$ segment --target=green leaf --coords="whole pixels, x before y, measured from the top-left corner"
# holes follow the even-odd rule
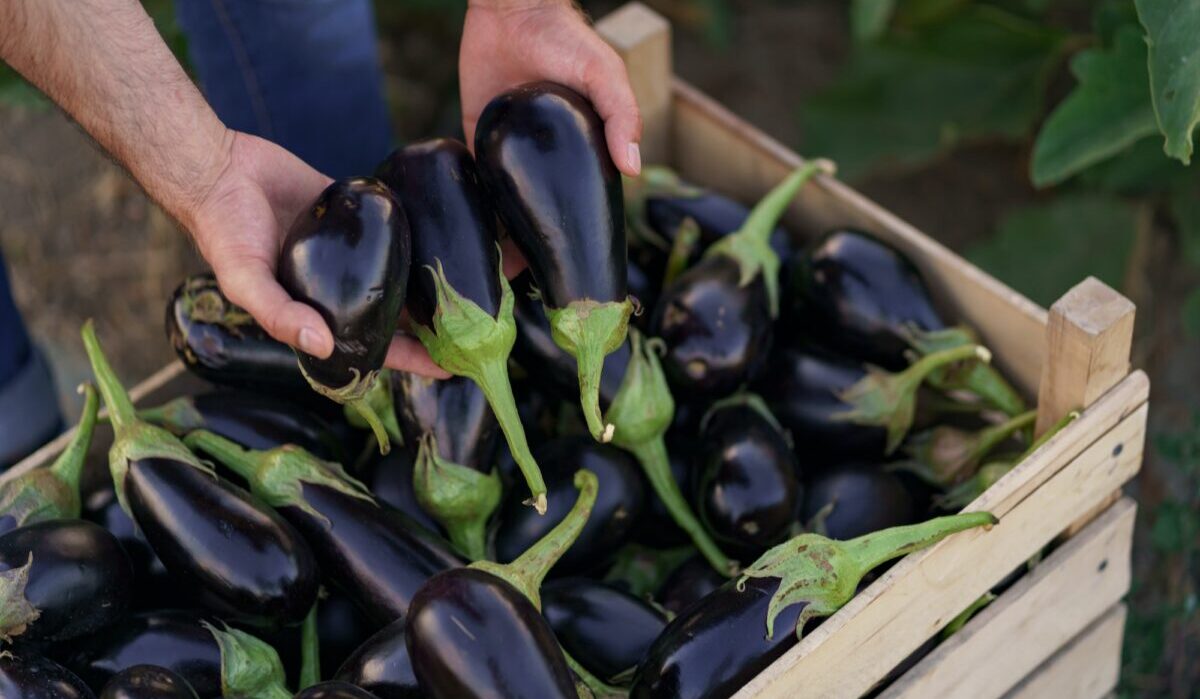
[[[1101,0],[1095,3],[1092,19],[1092,25],[1095,33],[1103,45],[1111,45],[1115,40],[1116,35],[1126,24],[1138,24],[1139,22],[1133,0]]]
[[[1047,307],[1074,285],[1090,274],[1119,289],[1134,236],[1135,214],[1133,208],[1115,197],[1093,194],[1062,196],[1043,205],[1036,205],[1016,210],[1005,216],[993,238],[967,251],[968,259],[1011,285],[1039,304]]]
[[[1149,70],[1154,107],[1159,127],[1165,137],[1164,152],[1188,165],[1193,151],[1192,131],[1200,119],[1200,4],[1194,0],[1136,0],[1138,15],[1146,30],[1149,49]]]
[[[1162,151],[1161,139],[1156,128],[1151,135],[1142,138],[1113,157],[1096,164],[1079,173],[1079,182],[1091,188],[1123,194],[1142,195],[1174,190],[1195,180],[1195,172],[1177,161],[1165,157]]]
[[[895,0],[852,0],[850,6],[850,18],[851,34],[856,41],[863,42],[875,40],[884,34],[895,8]]]
[[[1076,56],[1071,66],[1078,84],[1071,94],[1056,107],[1043,126],[1034,145],[1032,163],[1032,178],[1035,185],[1042,187],[1060,182],[1089,166],[1110,157],[1157,130],[1145,66],[1147,51],[1137,26],[1129,25],[1118,32],[1113,47],[1088,49]]]
[[[838,82],[807,101],[802,114],[806,151],[831,157],[839,164],[839,174],[851,180],[882,160],[905,165],[917,164],[966,139],[995,136],[1013,139],[1024,138],[1042,112],[1045,88],[1063,40],[1059,31],[986,6],[966,8],[941,23],[885,37],[878,42],[856,46]]]

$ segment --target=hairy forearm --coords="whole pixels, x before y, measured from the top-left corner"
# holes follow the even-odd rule
[[[164,43],[138,0],[0,0],[0,57],[50,97],[80,124],[98,143],[124,165],[154,199],[186,225],[193,209],[206,196],[228,159],[232,135],[224,127]]]

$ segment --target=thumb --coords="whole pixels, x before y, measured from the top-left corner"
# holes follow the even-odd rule
[[[269,265],[261,259],[243,258],[235,262],[213,267],[222,291],[231,301],[245,309],[273,338],[318,358],[327,358],[332,353],[334,345],[332,335],[322,317],[310,306],[294,301],[278,283]]]
[[[642,118],[624,63],[612,48],[597,38],[598,43],[584,73],[584,85],[587,95],[605,123],[605,134],[610,155],[620,171],[628,176],[637,176],[641,170],[641,157],[639,144],[642,133]]]

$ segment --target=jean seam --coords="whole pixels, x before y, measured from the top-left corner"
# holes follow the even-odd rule
[[[232,52],[242,77],[254,113],[258,121],[260,134],[269,140],[273,139],[273,129],[268,110],[259,83],[240,33],[234,23],[223,0],[211,0],[215,15],[231,45]]]

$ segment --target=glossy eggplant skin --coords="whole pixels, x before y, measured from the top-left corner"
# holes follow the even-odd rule
[[[183,678],[201,699],[221,699],[221,658],[219,646],[210,632],[202,626],[200,618],[192,614],[178,611],[156,611],[134,615],[98,634],[82,639],[64,650],[60,660],[97,692],[118,673],[134,666],[151,665],[165,668]]]
[[[631,699],[724,699],[731,696],[772,662],[797,643],[795,624],[804,605],[798,604],[784,608],[776,619],[774,637],[766,639],[766,619],[770,599],[780,584],[778,579],[750,578],[739,593],[736,580],[730,580],[701,601],[685,608],[667,626],[650,648],[638,668],[630,695]]]
[[[655,307],[650,324],[650,334],[664,340],[667,348],[662,364],[674,393],[685,400],[702,398],[710,400],[728,395],[755,377],[765,365],[773,339],[773,324],[766,288],[760,276],[744,287],[740,286],[741,271],[737,262],[728,255],[709,255],[685,272],[663,293]]]
[[[541,699],[577,699],[573,677],[550,626],[530,601],[512,585],[489,573],[471,568],[460,568],[435,576],[415,595],[406,624],[406,633],[412,666],[420,686],[431,699],[466,699],[490,697]],[[469,624],[469,632],[462,627],[463,622]]]
[[[885,470],[878,464],[863,462],[853,462],[838,466],[814,478],[809,485],[801,521],[809,522],[824,506],[833,503],[833,508],[824,519],[824,533],[832,539],[846,540],[886,528],[915,522],[919,514],[912,495],[898,476]]]
[[[23,642],[60,642],[92,633],[119,620],[128,609],[133,581],[133,569],[117,538],[100,526],[89,521],[76,519],[44,521],[15,529],[0,537],[0,572],[20,568],[32,560],[22,596],[41,614],[17,636]]]
[[[348,683],[366,690],[382,699],[426,699],[417,682],[406,642],[406,618],[400,618],[384,627],[368,639],[341,665],[335,676],[336,680]]]
[[[945,325],[934,307],[925,283],[912,263],[898,251],[866,233],[851,229],[839,229],[826,234],[805,254],[797,259],[790,277],[792,303],[794,307],[793,327],[803,328],[806,335],[841,353],[892,370],[903,369],[908,363],[904,354],[910,347],[904,336],[905,326],[911,324],[922,330],[939,330]]]
[[[578,496],[573,481],[575,472],[582,468],[595,473],[599,482],[599,491],[592,513],[576,541],[553,567],[551,575],[581,574],[601,569],[637,529],[647,498],[646,485],[636,461],[629,454],[612,446],[599,444],[584,435],[554,439],[538,447],[534,454],[543,470],[548,489],[548,513],[541,516],[522,502],[523,494],[517,490],[510,494],[500,508],[499,525],[495,538],[496,560],[503,563],[511,562],[563,520]]]
[[[835,416],[852,409],[837,396],[867,375],[862,363],[836,356],[822,350],[798,346],[778,346],[768,369],[754,387],[766,401],[779,422],[790,432],[797,453],[806,467],[816,470],[851,460],[877,460],[883,458],[886,444],[886,431],[883,427],[858,425]]]
[[[327,681],[312,686],[297,693],[293,699],[381,699],[376,695],[349,683],[337,681]]]
[[[784,435],[768,418],[750,405],[734,404],[713,409],[706,418],[699,455],[699,480],[697,488],[698,515],[718,543],[743,560],[751,561],[787,535],[796,517],[803,494],[797,461]]]
[[[430,532],[441,535],[442,531],[440,525],[427,513],[421,507],[416,497],[413,480],[415,457],[410,448],[392,449],[388,455],[373,460],[360,471],[357,475],[379,502],[399,511]]]
[[[495,318],[500,308],[501,293],[495,215],[485,194],[473,158],[465,145],[457,140],[444,138],[417,143],[395,151],[376,169],[375,175],[392,190],[403,207],[411,230],[413,271],[410,277],[406,306],[415,322],[432,329],[438,294],[428,267],[436,268],[439,260],[451,287]]]
[[[131,606],[138,610],[158,608],[181,608],[193,606],[193,601],[188,593],[189,587],[181,581],[172,578],[128,515],[121,507],[115,492],[108,482],[89,495],[83,503],[83,517],[102,526],[117,538],[132,567],[134,587],[130,595]]]
[[[341,388],[360,381],[382,366],[404,304],[411,255],[409,227],[402,208],[385,185],[374,178],[352,178],[333,182],[318,198],[308,212],[300,215],[289,231],[279,256],[277,278],[293,299],[316,308],[332,332],[336,349],[328,359],[320,359],[298,352],[301,365],[310,379],[330,388]]]
[[[98,699],[197,699],[197,695],[184,678],[168,669],[151,665],[138,665],[126,669],[115,675],[105,686]]]
[[[287,444],[295,444],[323,459],[341,462],[345,460],[346,455],[338,436],[326,421],[293,401],[246,391],[231,390],[194,395],[190,399],[191,405],[203,420],[203,428],[237,443],[248,449],[266,450]]]
[[[590,672],[608,683],[613,683],[620,674],[635,667],[667,623],[664,615],[646,602],[610,584],[585,578],[567,578],[545,582],[541,590],[542,612],[562,646]]]
[[[320,579],[316,561],[304,539],[277,513],[254,499],[248,492],[219,477],[215,478],[188,464],[160,457],[131,461],[126,478],[126,495],[132,516],[154,552],[173,576],[196,581],[202,605],[229,619],[267,627],[296,623],[303,619],[316,599]]]
[[[677,615],[693,603],[705,597],[723,585],[728,580],[719,573],[701,556],[695,555],[676,568],[664,582],[656,596],[659,603],[666,610]]]
[[[475,150],[479,170],[503,224],[524,255],[547,307],[564,308],[572,301],[587,299],[599,302],[623,302],[627,296],[626,244],[621,176],[608,154],[603,122],[585,97],[570,89],[557,84],[542,82],[520,86],[493,99],[482,112],[476,129]]]
[[[424,434],[431,434],[436,438],[439,453],[444,459],[485,473],[490,471],[494,465],[500,433],[496,418],[483,392],[476,383],[466,377],[454,377],[444,380],[437,380],[410,373],[395,371],[392,375],[396,415],[407,443],[415,446]]]
[[[94,699],[94,694],[82,681],[67,669],[44,657],[25,652],[14,655],[10,653],[0,654],[0,697],[7,699]]]

